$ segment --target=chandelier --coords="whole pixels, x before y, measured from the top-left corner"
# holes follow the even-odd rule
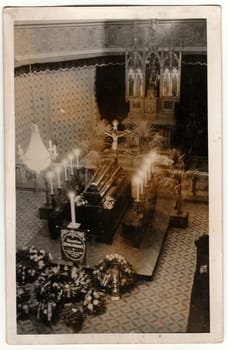
[[[57,158],[58,154],[57,155],[56,145],[53,145],[51,139],[49,142],[49,148],[47,149],[42,141],[38,125],[34,122],[32,125],[32,130],[31,135],[30,142],[26,151],[24,152],[20,144],[18,146],[18,154],[20,159],[25,166],[30,170],[38,174],[43,171],[47,169],[51,164],[51,162]]]
[[[26,150],[23,150],[20,144],[18,144],[18,155],[21,161],[29,170],[34,172],[37,174],[47,169],[51,164],[51,162],[57,158],[58,154],[57,155],[56,145],[52,144],[52,140],[49,140],[49,148],[46,147],[42,140],[40,133],[38,124],[34,121],[31,127],[31,136],[29,144]],[[30,82],[31,98],[32,112],[34,120],[36,120],[35,116],[36,112],[34,104],[34,98],[33,85],[32,81],[33,77],[31,63],[29,66],[29,78]]]

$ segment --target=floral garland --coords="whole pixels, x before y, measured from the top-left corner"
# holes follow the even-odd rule
[[[79,195],[75,197],[75,202],[77,207],[83,206],[89,202],[81,195]]]
[[[28,317],[31,311],[31,302],[30,293],[30,289],[28,286],[27,288],[23,286],[17,286],[16,292],[17,298],[17,318],[19,319],[23,319]]]
[[[96,315],[105,312],[105,304],[104,293],[101,292],[96,290],[97,289],[90,289],[85,296],[83,305],[85,313],[92,315]]]
[[[67,266],[63,266],[58,265],[51,268],[49,268],[40,275],[34,284],[37,297],[40,303],[38,307],[37,314],[37,319],[42,319],[49,322],[55,319],[55,312],[61,304],[68,303],[71,301],[81,301],[85,295],[91,287],[92,281],[89,275],[85,271],[82,267],[74,267],[70,268]]]
[[[116,201],[113,197],[109,196],[106,196],[103,201],[102,204],[103,204],[103,208],[107,210],[109,210],[113,209],[114,206]]]
[[[119,292],[115,289],[119,289],[120,291],[124,291],[124,289],[132,287],[134,285],[136,276],[135,272],[132,267],[127,261],[124,257],[118,254],[109,254],[97,264],[95,266],[93,273],[94,280],[96,285],[100,288],[106,292],[112,292],[116,293]]]
[[[123,291],[127,287],[132,287],[135,281],[135,272],[123,256],[116,254],[112,254],[108,255],[96,265],[92,274],[81,266],[77,266],[54,264],[51,255],[42,250],[38,250],[33,247],[28,248],[26,247],[17,252],[17,318],[22,319],[30,317],[34,315],[36,320],[50,324],[53,323],[62,316],[65,321],[66,325],[72,327],[75,332],[80,330],[85,319],[86,315],[94,316],[102,313],[106,311],[105,300],[105,292],[111,293],[115,300],[119,298],[119,291]]]
[[[85,316],[81,307],[76,304],[74,304],[68,303],[70,304],[65,304],[64,307],[62,315],[65,322],[67,326],[73,328],[74,332],[79,332],[82,327],[85,317]]]
[[[37,320],[47,323],[53,322],[57,319],[64,304],[71,302],[76,302],[83,303],[85,295],[92,287],[92,280],[90,274],[82,267],[54,264],[51,255],[43,250],[39,250],[32,246],[21,249],[17,252],[17,264],[16,268],[17,290],[17,319],[23,319],[33,314]]]
[[[53,261],[52,255],[49,253],[47,253],[43,250],[39,250],[37,249],[33,246],[29,247],[25,247],[19,250],[18,251],[16,255],[16,278],[18,283],[23,284],[27,283],[32,282],[36,279],[39,273],[45,268],[50,265]]]

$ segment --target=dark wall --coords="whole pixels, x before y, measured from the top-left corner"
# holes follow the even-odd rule
[[[180,103],[176,109],[176,127],[174,141],[176,146],[181,146],[185,151],[189,150],[199,155],[207,156],[208,148],[208,129],[207,106],[207,74],[206,55],[191,56],[187,55],[182,58],[181,87]]]
[[[101,116],[106,119],[110,121],[116,119],[121,120],[127,116],[128,112],[128,103],[125,102],[125,64],[119,64],[117,65],[112,65],[97,67],[96,78],[96,93],[97,101]]]

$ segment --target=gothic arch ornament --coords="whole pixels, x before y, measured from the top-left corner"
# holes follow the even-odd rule
[[[177,54],[176,52],[170,50],[170,51],[161,53],[161,57],[160,78],[160,96],[163,97],[174,97],[179,98],[180,94],[180,90],[181,70],[181,63],[182,53]]]
[[[126,62],[125,60],[126,66],[125,65],[126,73],[126,100],[128,101],[129,97],[144,97],[145,95],[145,63],[143,55],[144,54],[139,51],[133,50],[135,51],[127,51],[126,54]]]
[[[145,81],[146,93],[148,96],[151,92],[151,90],[155,90],[157,95],[158,94],[158,90],[160,79],[161,56],[161,55],[155,48],[151,48],[145,55]]]

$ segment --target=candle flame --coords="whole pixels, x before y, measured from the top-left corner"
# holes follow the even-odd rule
[[[140,177],[138,176],[134,176],[133,179],[133,181],[136,185],[140,183]]]
[[[75,148],[73,152],[76,156],[80,154],[80,149],[76,148],[76,150]]]
[[[56,171],[59,175],[61,171],[62,170],[60,166],[56,166]]]
[[[68,164],[67,159],[63,159],[62,162],[63,166],[67,166],[67,162]]]
[[[73,156],[74,157],[72,153],[71,152],[68,156],[68,158],[70,161],[73,160]]]
[[[52,179],[54,174],[52,173],[54,172],[49,171],[49,173],[48,171],[46,175],[48,179]]]
[[[71,191],[68,193],[68,197],[71,199],[74,199],[75,195],[75,192]]]

